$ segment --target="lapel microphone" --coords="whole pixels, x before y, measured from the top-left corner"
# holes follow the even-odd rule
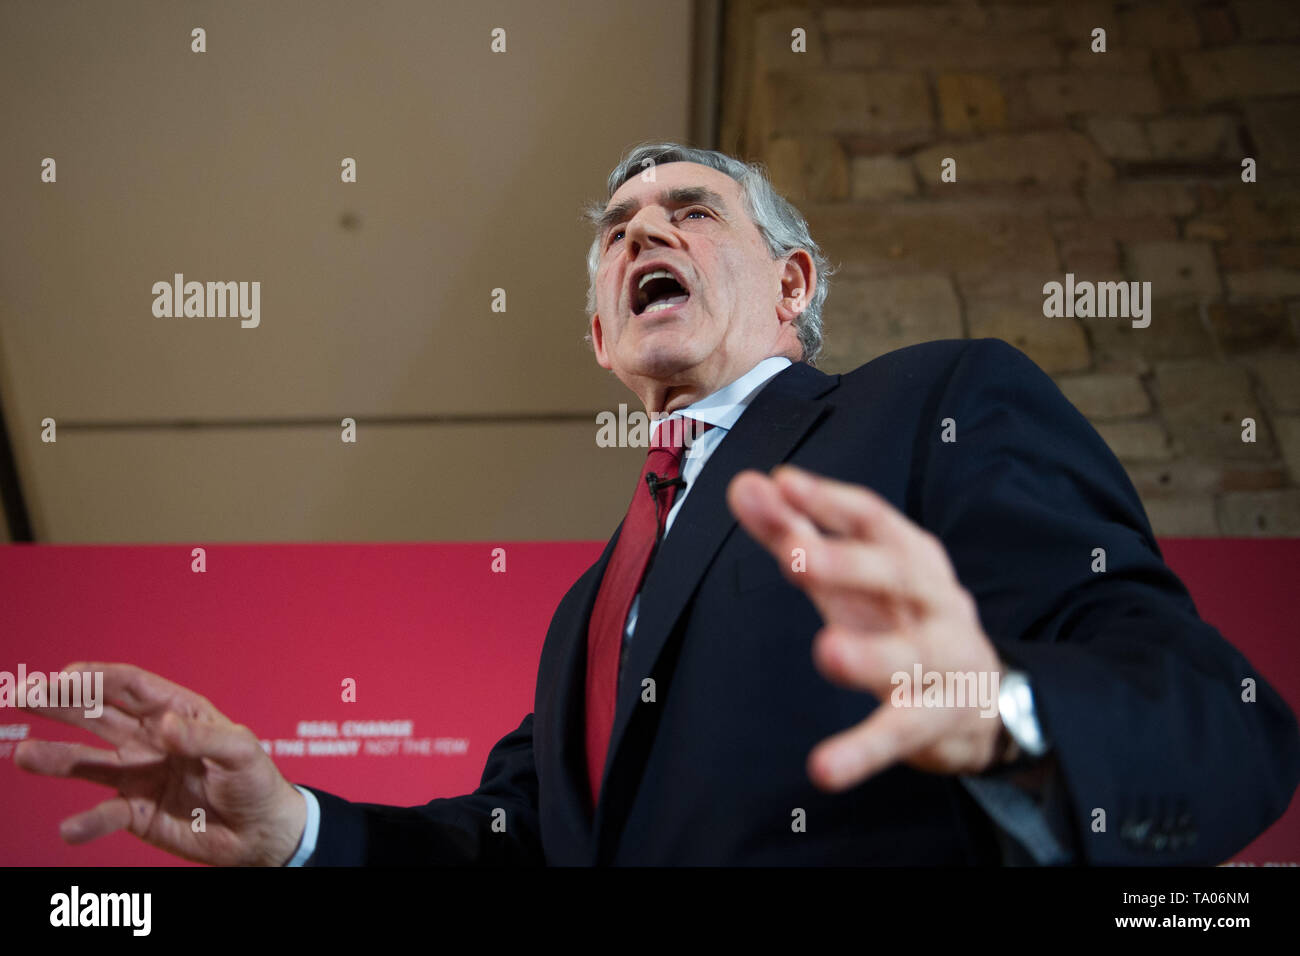
[[[653,472],[646,473],[646,480],[651,496],[657,500],[659,492],[665,489],[674,487],[682,489],[686,488],[686,483],[684,479],[679,476],[671,479],[666,479],[662,478]]]

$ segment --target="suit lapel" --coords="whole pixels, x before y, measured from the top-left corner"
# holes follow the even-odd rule
[[[553,713],[556,724],[535,725],[534,733],[545,733],[551,726],[558,726],[558,735],[546,734],[545,758],[538,760],[537,769],[540,779],[555,780],[560,799],[551,801],[548,786],[547,801],[567,835],[557,843],[585,847],[563,862],[585,864],[590,862],[592,826],[585,757],[585,677],[588,623],[603,575],[622,528],[621,522],[597,561],[586,573],[579,586],[570,596],[572,603],[563,616],[557,611],[554,625],[564,629],[548,636],[560,650],[555,672],[542,691],[547,709]]]
[[[604,782],[595,821],[598,841],[609,825],[608,789],[621,764],[619,749],[640,696],[642,678],[652,673],[670,633],[720,547],[737,524],[725,501],[726,488],[736,473],[749,468],[766,471],[785,460],[826,410],[826,402],[820,398],[838,384],[839,375],[829,376],[804,363],[796,363],[777,375],[762,389],[710,457],[664,539],[642,587],[638,618],[625,663],[626,681],[618,699]]]

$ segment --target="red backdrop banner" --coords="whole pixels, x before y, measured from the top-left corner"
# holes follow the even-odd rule
[[[566,589],[600,554],[602,542],[496,544],[222,545],[204,548],[205,571],[195,573],[191,546],[0,546],[0,671],[50,672],[77,661],[129,661],[200,692],[232,719],[253,729],[289,779],[360,800],[410,806],[474,789],[491,746],[531,710],[537,661],[551,614]],[[1161,542],[1167,561],[1188,585],[1200,609],[1300,711],[1300,661],[1294,592],[1300,540],[1181,539]],[[0,709],[0,865],[165,865],[180,862],[121,833],[81,847],[67,847],[57,835],[59,821],[112,795],[94,784],[37,778],[14,767],[12,753],[22,737],[99,742],[97,738],[18,709]],[[1235,859],[1251,863],[1300,862],[1300,813],[1294,804],[1285,816]],[[344,701],[349,680],[355,688],[355,701]]]

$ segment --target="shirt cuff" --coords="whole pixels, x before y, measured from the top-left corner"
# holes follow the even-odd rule
[[[291,859],[285,865],[289,867],[303,867],[315,850],[319,831],[320,817],[320,810],[319,803],[315,795],[310,790],[295,784],[295,788],[305,797],[307,809],[307,815],[306,824],[297,850]]]
[[[1005,865],[1065,865],[1075,862],[1068,834],[1068,805],[1059,776],[1059,769],[1052,766],[1042,792],[1037,799],[1010,779],[989,775],[960,777],[962,783],[997,826]]]

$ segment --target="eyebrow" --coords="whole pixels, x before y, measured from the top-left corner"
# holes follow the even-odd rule
[[[680,206],[694,204],[702,204],[716,207],[725,217],[726,205],[721,195],[706,187],[693,186],[680,186],[662,190],[657,199],[658,204]],[[629,199],[620,202],[600,212],[593,212],[591,218],[600,237],[612,227],[630,218],[643,206],[639,201]]]

